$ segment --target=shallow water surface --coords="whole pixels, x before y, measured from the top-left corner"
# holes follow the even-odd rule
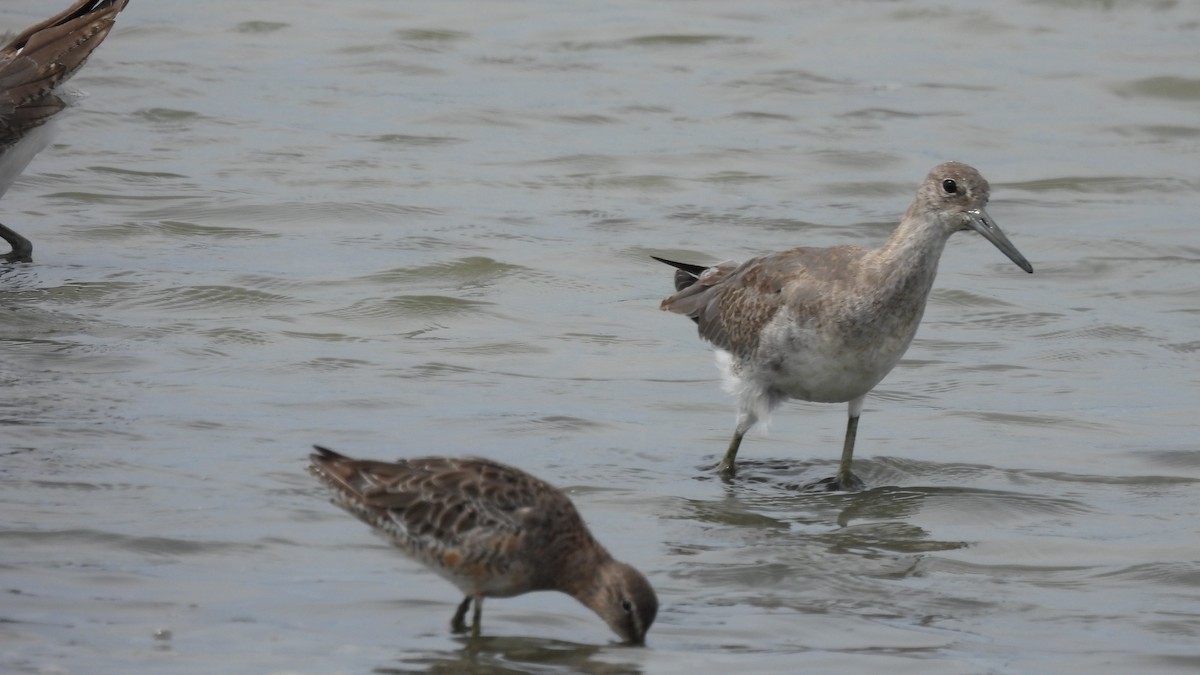
[[[104,45],[70,85],[84,96],[62,119],[57,137],[3,198],[0,220],[33,239],[35,263],[0,266],[0,671],[89,673],[442,672],[515,673],[886,672],[905,673],[1193,672],[1200,667],[1200,426],[1196,421],[1200,342],[1200,244],[1196,243],[1200,6],[1171,2],[781,2],[317,2],[133,0]],[[974,233],[952,237],[921,329],[906,358],[868,399],[859,432],[857,470],[872,488],[857,494],[808,494],[802,485],[833,474],[844,428],[845,406],[790,403],[742,447],[739,478],[726,484],[710,473],[733,428],[733,407],[691,322],[657,310],[672,275],[649,254],[707,262],[801,245],[877,245],[885,240],[929,168],[951,158],[975,164],[992,183],[991,213],[1036,269],[1030,277]],[[303,467],[312,442],[366,457],[469,452],[516,464],[568,490],[601,542],[650,577],[663,607],[645,649],[620,648],[596,616],[563,595],[488,601],[479,641],[448,633],[458,592],[394,551],[333,505]],[[47,15],[46,2],[9,0],[0,14],[0,30],[15,31]]]

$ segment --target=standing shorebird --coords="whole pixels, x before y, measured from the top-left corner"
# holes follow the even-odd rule
[[[36,154],[49,144],[51,135],[46,123],[67,104],[53,92],[74,73],[109,33],[117,16],[129,0],[77,0],[71,7],[59,14],[26,29],[0,50],[0,197],[6,191]],[[0,223],[0,237],[10,245],[11,251],[0,258],[7,262],[31,262],[32,245],[29,240]]]
[[[335,492],[333,502],[373,527],[378,534],[457,586],[465,595],[450,624],[455,632],[466,631],[465,614],[474,600],[472,634],[479,635],[483,597],[510,597],[533,591],[549,590],[567,593],[595,612],[627,643],[642,644],[658,610],[657,596],[648,582],[635,568],[615,560],[594,538],[571,502],[560,490],[516,468],[481,458],[422,457],[391,462],[352,459],[316,445],[309,471]]]
[[[909,346],[920,323],[946,241],[955,231],[974,229],[1029,274],[1033,268],[985,211],[990,187],[977,170],[963,163],[947,162],[934,168],[917,190],[916,197],[890,239],[880,249],[866,250],[856,247],[796,248],[751,259],[743,263],[725,262],[709,267],[654,258],[675,267],[675,293],[661,302],[662,309],[690,317],[697,323],[700,336],[714,345],[729,391],[737,398],[738,414],[735,432],[717,471],[730,478],[734,474],[736,453],[746,432],[789,397],[812,402],[848,402],[849,417],[838,474],[819,483],[830,490],[858,490],[864,484],[850,471],[856,432],[865,397],[893,368]]]

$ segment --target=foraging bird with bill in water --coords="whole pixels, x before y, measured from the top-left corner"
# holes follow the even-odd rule
[[[742,263],[724,262],[710,267],[654,258],[676,268],[674,294],[661,301],[662,309],[694,319],[701,337],[714,345],[728,388],[737,399],[738,413],[735,431],[717,470],[725,477],[734,476],[736,456],[745,433],[784,401],[792,398],[812,402],[847,402],[849,416],[837,475],[817,484],[829,490],[858,490],[864,483],[850,471],[858,423],[866,395],[892,370],[908,348],[920,323],[945,244],[954,232],[970,229],[978,232],[1027,273],[1034,270],[985,210],[990,194],[989,184],[973,166],[949,161],[934,168],[923,181],[900,224],[882,247],[872,250],[846,245],[827,248],[796,248],[753,258]]]
[[[474,601],[472,635],[479,635],[483,597],[510,597],[534,591],[562,591],[597,613],[624,642],[641,645],[658,611],[658,598],[646,578],[634,568],[613,558],[593,536],[567,496],[548,483],[514,467],[480,458],[421,457],[388,462],[353,459],[317,445],[308,470],[334,492],[334,503],[370,525],[376,533],[458,587],[465,595],[451,622],[452,631],[464,632],[466,612]]]

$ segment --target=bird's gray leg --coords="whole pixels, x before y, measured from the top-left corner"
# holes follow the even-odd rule
[[[731,478],[736,474],[735,459],[744,435],[741,431],[735,431],[724,456],[717,468],[718,473],[727,478]]]
[[[735,461],[740,445],[745,434],[757,421],[757,416],[750,412],[740,412],[737,426],[724,456],[717,468],[717,472],[724,478],[732,478],[736,472]]]
[[[483,597],[481,594],[475,597],[472,627],[472,637],[479,637],[481,630],[481,613]]]
[[[4,262],[31,262],[32,245],[30,241],[6,226],[0,223],[0,238],[3,238],[11,247],[11,252],[0,257]]]
[[[865,397],[864,395],[849,402],[848,409],[849,414],[842,454],[835,483],[833,489],[848,491],[862,490],[866,486],[851,470],[852,461],[857,429]]]

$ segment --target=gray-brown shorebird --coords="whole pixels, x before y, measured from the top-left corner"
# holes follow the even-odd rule
[[[797,248],[756,257],[742,263],[726,262],[707,267],[654,258],[675,267],[675,293],[661,302],[662,309],[690,317],[697,323],[700,336],[714,345],[728,390],[737,398],[738,413],[735,431],[718,469],[726,478],[734,475],[736,455],[745,433],[787,398],[818,402],[848,402],[849,416],[837,475],[818,484],[832,490],[860,490],[864,484],[850,471],[857,428],[865,397],[893,368],[909,347],[920,323],[945,244],[952,233],[972,228],[1029,274],[1033,268],[985,211],[990,186],[975,168],[955,161],[936,166],[924,180],[900,224],[885,245],[873,251],[846,245],[827,248]]]
[[[508,597],[543,590],[566,592],[599,615],[620,638],[628,643],[642,644],[658,610],[657,596],[645,577],[631,566],[615,560],[593,536],[570,500],[557,488],[519,469],[482,458],[422,457],[389,462],[352,459],[316,445],[309,471],[334,491],[333,502],[371,526],[381,536],[458,587],[465,595],[450,624],[456,632],[466,631],[465,614],[474,601],[472,634],[479,635],[483,597]]]
[[[77,0],[66,10],[21,32],[0,50],[0,197],[37,153],[50,143],[50,135],[46,123],[65,106],[64,101],[53,92],[72,75],[109,33],[117,16],[129,0]],[[11,251],[0,258],[7,262],[27,262],[31,260],[32,246],[29,240],[0,223],[0,237],[9,244]]]

